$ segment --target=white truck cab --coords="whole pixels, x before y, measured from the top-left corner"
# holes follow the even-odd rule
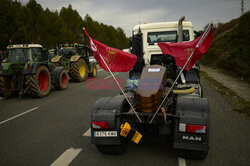
[[[156,44],[159,42],[165,42],[176,43],[178,38],[178,21],[175,21],[171,22],[167,22],[147,23],[134,26],[133,31],[133,35],[135,35],[139,33],[140,30],[142,34],[143,58],[146,67],[147,66],[154,64],[158,64],[160,63],[163,56],[162,52],[158,45]],[[193,24],[189,21],[184,20],[182,23],[183,37],[183,42],[191,41],[194,40],[194,31]]]

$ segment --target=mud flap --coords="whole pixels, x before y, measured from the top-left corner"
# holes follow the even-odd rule
[[[120,134],[120,130],[121,120],[120,116],[118,116],[124,107],[124,106],[126,102],[124,98],[125,97],[118,95],[120,96],[110,97],[104,97],[98,100],[94,105],[94,106],[91,118],[91,122],[97,122],[104,121],[109,123],[109,128],[107,129],[93,129],[91,126],[91,143],[97,145],[120,145],[122,144],[122,140]],[[107,136],[103,135],[101,136],[96,133],[100,132],[110,132],[114,133],[115,132],[116,134],[112,136]]]
[[[176,114],[181,117],[178,119],[176,119],[174,129],[174,149],[192,150],[197,151],[208,152],[209,148],[209,131],[210,133],[209,126],[209,104],[207,99],[205,98],[190,98],[178,97],[177,100],[176,110]],[[183,131],[183,125],[187,124],[198,125],[206,126],[206,131],[203,133],[192,133],[185,131]]]

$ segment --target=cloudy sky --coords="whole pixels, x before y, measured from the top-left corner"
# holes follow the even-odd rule
[[[140,19],[140,23],[160,22],[169,21],[174,21],[178,20],[181,16],[185,16],[187,20],[189,20],[194,23],[195,30],[201,30],[207,23],[212,22],[215,24],[219,22],[226,22],[241,15],[241,0],[150,0],[83,0],[37,0],[37,2],[43,6],[43,8],[49,7],[48,8],[53,11],[57,10],[59,11],[63,6],[67,7],[70,3],[74,9],[76,9],[80,15],[84,18],[87,13],[96,21],[101,22],[105,24],[123,28],[127,36],[131,36],[131,31],[134,25],[138,24]],[[245,11],[250,10],[250,0],[244,0],[244,7]],[[18,0],[25,4],[28,0]]]

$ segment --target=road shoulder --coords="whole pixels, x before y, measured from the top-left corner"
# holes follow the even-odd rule
[[[206,66],[201,66],[201,76],[208,81],[211,86],[213,87],[227,99],[233,106],[235,111],[237,111],[241,113],[245,113],[249,118],[250,116],[250,99],[249,95],[250,91],[250,86],[245,83],[237,81],[236,79],[223,73],[219,72],[219,71]]]

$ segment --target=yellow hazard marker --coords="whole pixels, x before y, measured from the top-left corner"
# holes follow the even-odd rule
[[[128,137],[127,136],[131,129],[131,127],[129,123],[125,122],[125,124],[123,124],[120,126],[121,130],[120,135],[124,137]]]
[[[124,123],[126,124],[121,124],[120,129],[121,127],[121,130],[120,135],[124,137],[127,137],[129,135],[133,135],[131,139],[131,141],[132,141],[137,144],[138,144],[140,140],[142,137],[142,135],[138,132],[136,130],[132,129],[130,124],[127,122]]]
[[[131,140],[137,144],[138,144],[140,140],[142,137],[142,135],[138,132],[136,130],[136,132],[132,138]]]

